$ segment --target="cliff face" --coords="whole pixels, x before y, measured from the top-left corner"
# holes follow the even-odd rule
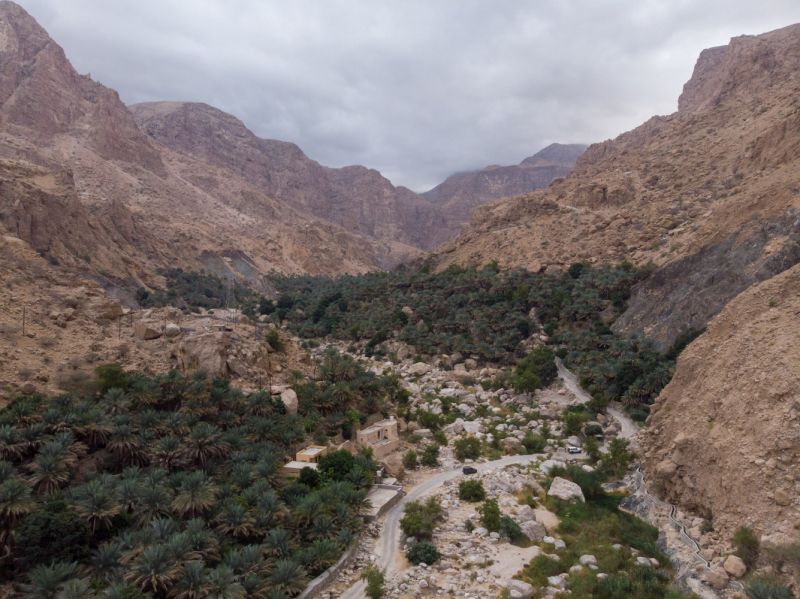
[[[6,227],[58,263],[90,272],[107,272],[127,286],[145,284],[155,268],[169,266],[200,269],[217,260],[222,266],[219,275],[257,280],[270,270],[332,274],[380,269],[375,250],[367,239],[317,217],[304,207],[319,199],[301,195],[316,188],[301,189],[294,206],[275,197],[273,189],[280,189],[280,179],[272,187],[260,185],[258,168],[248,168],[248,157],[258,157],[258,147],[242,158],[242,139],[224,140],[206,123],[192,122],[200,131],[191,138],[195,143],[185,155],[175,153],[143,133],[115,92],[75,71],[62,50],[22,8],[11,2],[1,2],[0,9],[0,175],[5,192],[0,195],[0,218]],[[278,156],[300,152],[289,144],[276,143],[270,151]],[[246,139],[248,131],[237,130],[233,122],[224,133]],[[242,160],[224,160],[226,151],[238,151]],[[227,255],[245,256],[239,270]],[[286,175],[283,186],[297,188],[296,182]]]
[[[734,38],[729,46],[704,51],[680,99],[680,110],[672,115],[653,118],[631,131],[586,149],[566,178],[554,180],[547,189],[477,207],[460,236],[421,259],[441,269],[450,263],[481,264],[499,256],[501,267],[527,267],[538,271],[559,272],[575,261],[653,263],[660,268],[634,291],[630,309],[616,324],[618,330],[649,335],[662,348],[687,327],[701,327],[734,297],[755,282],[779,273],[800,260],[800,245],[792,210],[800,207],[796,183],[800,175],[800,116],[796,102],[800,84],[795,68],[800,56],[800,25],[757,36]]]
[[[748,525],[777,544],[800,540],[800,399],[800,357],[795,350],[800,340],[796,317],[800,311],[800,264],[745,291],[730,302],[710,323],[708,329],[679,356],[675,377],[656,400],[643,441],[645,466],[653,492],[713,520],[714,529],[728,538],[740,524]]]
[[[536,154],[522,161],[519,165],[507,166],[490,166],[476,172],[464,173],[452,176],[438,186],[422,195],[442,210],[449,222],[453,223],[453,230],[469,220],[470,213],[476,207],[502,198],[520,195],[546,187],[556,178],[567,176],[577,158],[588,146],[577,144],[567,145],[552,144]]]

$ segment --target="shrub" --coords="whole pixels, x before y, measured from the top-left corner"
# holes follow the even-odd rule
[[[601,426],[594,424],[584,426],[584,435],[587,437],[591,437],[597,435],[602,435],[603,431]]]
[[[442,446],[448,446],[448,440],[445,433],[442,431],[437,431],[433,433],[433,440]]]
[[[576,435],[580,433],[583,422],[583,417],[581,414],[570,412],[564,417],[564,425],[569,435]]]
[[[415,501],[407,503],[404,508],[404,516],[400,521],[400,525],[403,532],[406,536],[413,536],[419,539],[428,540],[432,537],[433,533],[438,522],[443,521],[443,510],[437,501],[436,497],[430,497],[425,504]]]
[[[280,352],[285,352],[285,346],[278,333],[277,329],[270,329],[265,335],[265,340],[275,351]]]
[[[419,542],[409,549],[405,556],[414,566],[424,563],[427,565],[431,565],[440,559],[441,555],[436,548],[436,547],[429,543],[425,542]]]
[[[508,538],[512,541],[517,540],[524,536],[520,527],[513,519],[508,516],[502,516],[500,523],[499,531],[501,535]]]
[[[110,389],[115,388],[119,388],[127,391],[128,387],[128,375],[120,365],[115,363],[100,365],[94,370],[97,377],[98,390],[102,396]]]
[[[412,469],[412,470],[417,468],[417,459],[418,455],[416,451],[410,450],[403,456],[403,465],[408,469]]]
[[[740,526],[735,532],[733,540],[734,544],[737,548],[736,555],[742,559],[749,570],[756,564],[760,549],[760,543],[754,531],[750,528],[746,526]]]
[[[384,595],[385,591],[384,582],[385,584],[385,571],[373,563],[369,563],[360,575],[360,579],[366,582],[366,587],[363,593],[370,599],[379,599]]]
[[[480,515],[480,521],[487,530],[496,532],[499,531],[501,523],[501,513],[497,501],[494,499],[486,499],[481,506],[478,506],[477,510]]]
[[[526,450],[527,454],[542,453],[546,445],[546,441],[543,437],[536,435],[528,435],[522,439],[522,443]]]
[[[348,450],[338,450],[322,456],[319,460],[317,471],[322,475],[326,475],[334,480],[341,481],[349,474],[356,464],[355,458]]]
[[[484,500],[486,496],[482,481],[478,480],[466,480],[459,483],[459,499],[463,501],[472,502],[479,502]]]
[[[305,467],[301,469],[300,474],[298,481],[301,484],[305,485],[311,489],[316,488],[319,483],[319,473],[314,469],[310,467]]]
[[[419,443],[422,439],[423,438],[419,435],[415,434],[411,434],[408,438],[408,441],[413,444]]]
[[[435,444],[430,444],[424,449],[421,461],[422,465],[430,467],[434,467],[438,465],[439,446]]]
[[[19,550],[31,564],[48,564],[52,561],[79,562],[90,556],[90,545],[92,534],[90,525],[67,507],[63,500],[49,502],[43,511],[28,516],[18,529],[17,540]]]
[[[750,599],[791,599],[793,596],[790,590],[786,587],[782,585],[778,579],[772,576],[763,575],[750,580],[745,587],[745,594]]]
[[[472,437],[466,437],[455,441],[454,445],[456,458],[460,460],[471,459],[477,459],[481,453],[481,445],[479,439]]]
[[[475,526],[473,522],[469,519],[467,519],[464,523],[465,529],[469,532],[471,533],[475,528]]]

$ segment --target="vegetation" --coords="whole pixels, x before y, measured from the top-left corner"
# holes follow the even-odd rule
[[[503,516],[501,519],[499,529],[501,536],[508,538],[513,542],[519,540],[525,536],[522,532],[521,528],[510,516]]]
[[[417,463],[418,453],[414,450],[410,450],[406,452],[403,458],[403,464],[405,468],[412,470],[416,469],[418,464]]]
[[[429,543],[422,541],[412,546],[406,554],[406,558],[415,566],[424,563],[427,565],[432,565],[441,558],[441,555],[436,548],[436,547]]]
[[[370,599],[380,599],[385,593],[385,571],[372,562],[366,566],[361,574],[360,579],[366,583],[366,587],[363,593]]]
[[[481,445],[479,440],[474,437],[465,437],[455,441],[454,444],[456,458],[460,460],[471,459],[477,459],[481,454]]]
[[[435,444],[430,444],[424,449],[421,461],[422,465],[430,467],[434,467],[438,465],[439,450],[439,446]]]
[[[211,274],[184,271],[180,268],[175,269],[161,269],[156,272],[166,278],[167,291],[149,291],[143,288],[136,289],[135,299],[142,308],[161,307],[171,305],[182,308],[187,307],[197,307],[209,309],[240,306],[244,312],[252,314],[262,300],[262,296],[251,289],[235,282],[231,283]]]
[[[760,543],[758,537],[752,529],[746,526],[740,526],[735,532],[733,540],[734,544],[737,548],[736,555],[741,558],[749,570],[757,563],[760,550]]]
[[[794,596],[789,588],[781,584],[775,576],[761,575],[750,580],[745,586],[745,594],[750,599],[792,599]]]
[[[495,499],[486,499],[483,504],[477,507],[476,510],[480,515],[480,522],[485,528],[491,532],[495,532],[500,530],[501,522],[501,512],[498,504]]]
[[[437,524],[444,520],[442,508],[437,501],[436,497],[430,497],[424,504],[417,501],[408,502],[404,507],[404,516],[400,521],[400,525],[403,532],[407,537],[416,537],[417,539],[430,540]]]
[[[568,582],[568,590],[575,599],[603,598],[608,599],[639,598],[645,599],[681,597],[680,593],[669,587],[670,560],[657,547],[658,529],[642,520],[617,509],[621,497],[606,495],[602,489],[603,473],[587,473],[576,467],[552,474],[569,478],[580,485],[587,501],[571,503],[552,498],[546,499],[546,506],[557,514],[561,520],[559,532],[567,547],[557,551],[559,562],[546,555],[539,555],[523,570],[521,578],[541,590],[548,586],[547,577],[559,574],[578,564],[580,556],[587,554],[595,556],[600,570],[608,574],[606,579],[598,580],[592,571],[587,569],[571,573]],[[658,559],[661,569],[636,565],[630,548],[636,549],[645,557]],[[613,549],[614,544],[623,545],[622,549]],[[532,501],[529,495],[525,500]]]
[[[478,480],[466,480],[459,483],[459,499],[463,501],[472,502],[479,502],[484,500],[486,496],[482,481]]]
[[[388,393],[396,391],[396,381],[374,376],[349,359],[329,352],[320,367],[318,380],[298,383],[300,414],[287,414],[279,398],[260,391],[246,398],[224,380],[210,380],[200,371],[185,379],[177,370],[154,379],[128,374],[114,364],[99,368],[92,390],[106,389],[80,398],[72,395],[20,397],[0,412],[0,514],[2,555],[25,556],[23,560],[3,560],[4,580],[28,586],[31,597],[88,597],[107,588],[114,597],[167,596],[264,597],[280,599],[300,593],[306,581],[336,563],[343,549],[354,542],[361,524],[359,515],[369,508],[366,492],[377,466],[369,456],[336,451],[321,458],[318,473],[305,468],[299,481],[291,482],[280,473],[285,454],[309,434],[346,432],[346,410],[379,406]]]

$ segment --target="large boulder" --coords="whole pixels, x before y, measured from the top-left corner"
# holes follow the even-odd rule
[[[99,301],[93,311],[96,318],[107,319],[112,320],[121,317],[124,313],[122,306],[118,300],[109,298],[106,298]]]
[[[166,325],[164,334],[168,338],[173,338],[179,336],[181,332],[181,327],[171,322]]]
[[[473,421],[465,421],[463,424],[463,428],[465,432],[469,434],[473,434],[482,433],[484,429],[481,423]]]
[[[519,593],[519,599],[531,599],[534,594],[534,588],[531,584],[516,580],[509,580],[507,587],[510,593]]]
[[[204,370],[210,378],[227,378],[229,374],[227,362],[227,352],[231,346],[230,333],[224,332],[213,332],[204,334],[187,336],[183,339],[173,353],[178,360],[180,369],[187,372]]]
[[[409,367],[409,375],[414,376],[421,376],[431,371],[432,367],[428,364],[422,362],[418,362]]]
[[[520,526],[522,533],[526,535],[531,541],[541,541],[547,535],[544,525],[538,522],[532,521],[522,522]]]
[[[405,477],[405,470],[402,461],[402,457],[397,453],[392,453],[385,457],[382,463],[386,473],[400,481]]]
[[[535,521],[536,519],[534,511],[529,505],[526,504],[517,509],[517,516],[516,521],[520,524],[531,521]]]
[[[162,335],[161,327],[156,321],[140,321],[135,324],[134,333],[137,339],[144,340],[150,340],[160,338]]]
[[[729,581],[729,576],[723,568],[715,568],[706,572],[706,581],[717,590],[722,590],[728,587]]]
[[[724,562],[724,568],[727,573],[735,578],[741,578],[746,573],[747,569],[742,559],[734,555],[730,555]]]
[[[296,392],[292,389],[287,389],[281,393],[281,399],[285,407],[287,414],[297,414],[298,410],[298,398]]]
[[[542,508],[533,510],[537,521],[544,525],[548,532],[555,532],[558,528],[560,521],[556,514],[553,513],[548,510]]]
[[[555,497],[567,501],[577,498],[580,502],[585,502],[585,498],[579,485],[557,476],[553,481],[548,492],[548,496]]]
[[[521,442],[518,438],[514,437],[507,437],[503,439],[502,438],[501,442],[505,447],[513,449],[517,449],[521,446]]]

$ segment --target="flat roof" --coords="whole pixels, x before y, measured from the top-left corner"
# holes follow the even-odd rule
[[[381,425],[396,424],[397,421],[394,419],[385,419],[375,424],[377,425],[375,426]]]
[[[298,455],[302,454],[312,456],[316,455],[326,449],[325,447],[315,446],[310,446],[305,449],[299,452],[298,451]]]
[[[383,429],[383,427],[379,424],[375,424],[359,432],[364,433],[373,432],[378,431]]]
[[[290,470],[295,469],[310,468],[316,470],[318,466],[316,463],[312,463],[293,460],[285,464],[284,464],[283,468],[290,469]]]
[[[375,447],[381,446],[390,443],[396,442],[399,440],[397,439],[384,439],[372,445]]]

